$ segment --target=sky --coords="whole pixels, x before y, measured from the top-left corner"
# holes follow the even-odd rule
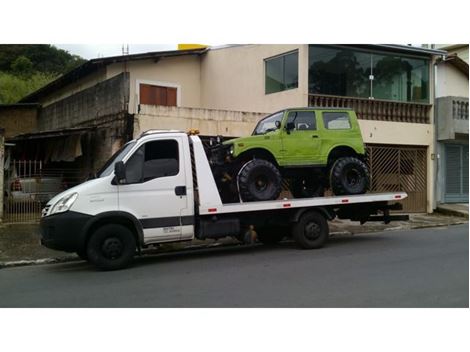
[[[129,54],[144,53],[154,51],[174,50],[177,48],[177,44],[101,44],[53,44],[57,47],[65,50],[72,54],[76,54],[86,59],[91,59],[99,57],[117,56],[123,54],[122,49],[123,45],[125,47],[129,46]]]

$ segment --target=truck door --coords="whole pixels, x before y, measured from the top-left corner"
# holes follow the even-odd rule
[[[193,216],[184,216],[188,207],[188,198],[186,192],[186,179],[181,138],[175,137],[171,138],[165,138],[149,141],[139,147],[126,162],[126,183],[118,185],[119,210],[133,214],[141,223],[143,228],[145,243],[167,241],[180,239],[187,225],[192,227]]]
[[[282,137],[283,155],[285,156],[284,163],[286,166],[305,165],[309,165],[316,164],[318,161],[320,142],[319,134],[317,128],[316,117],[314,111],[290,111],[286,120],[286,123],[293,123],[294,129],[288,131],[284,130],[282,133]]]

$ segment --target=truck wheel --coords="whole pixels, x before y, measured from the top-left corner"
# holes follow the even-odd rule
[[[367,165],[356,157],[343,157],[335,161],[330,171],[330,183],[332,190],[335,195],[358,194],[362,194],[367,191],[369,184],[369,173]]]
[[[301,248],[308,249],[313,249],[322,247],[328,239],[329,230],[327,221],[325,217],[317,212],[311,211],[302,215],[297,223],[294,224],[292,231],[293,239]]]
[[[277,167],[268,161],[260,159],[253,159],[245,164],[241,169],[238,176],[238,183],[241,197],[243,201],[259,201],[274,200],[278,198],[281,191],[281,175]]]
[[[286,228],[279,227],[273,228],[275,227],[264,227],[260,228],[256,228],[257,240],[266,245],[273,245],[278,243],[286,236],[287,232],[288,232]]]
[[[292,180],[291,191],[292,195],[296,198],[301,198],[318,197],[323,196],[324,192],[324,188],[319,179],[314,177],[310,178],[304,178],[306,179],[299,178]]]
[[[87,252],[88,260],[100,269],[105,270],[114,270],[123,268],[129,265],[135,255],[136,249],[136,242],[133,234],[127,227],[117,224],[108,224],[97,229],[91,236],[87,245]]]

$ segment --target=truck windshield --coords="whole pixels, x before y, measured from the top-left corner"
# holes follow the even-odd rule
[[[114,169],[114,164],[119,161],[121,161],[124,157],[135,144],[137,142],[134,140],[129,142],[123,146],[116,152],[114,154],[104,165],[97,173],[96,176],[98,178],[107,176],[111,174],[111,173]]]
[[[253,135],[260,135],[273,131],[277,130],[278,128],[276,125],[276,121],[280,121],[281,123],[284,112],[282,111],[269,116],[260,121],[259,122],[255,128],[254,132],[253,130]]]

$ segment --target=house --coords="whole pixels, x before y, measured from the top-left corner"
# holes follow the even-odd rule
[[[469,161],[468,157],[469,147],[468,141],[469,135],[469,114],[468,110],[469,104],[469,84],[468,45],[448,45],[442,44],[434,46],[447,50],[449,54],[443,59],[438,61],[436,72],[437,72],[436,106],[436,112],[435,116],[437,151],[438,158],[436,168],[436,205],[443,203],[468,203],[468,187],[469,183],[468,172]]]
[[[200,128],[202,135],[216,135],[237,136],[249,134],[258,120],[267,114],[287,107],[308,105],[353,107],[359,116],[364,139],[367,145],[372,176],[372,191],[408,191],[409,197],[404,204],[407,211],[432,212],[434,201],[434,106],[434,64],[445,55],[445,51],[396,45],[232,45],[213,48],[201,48],[110,57],[91,60],[41,89],[22,99],[21,103],[39,103],[37,129],[34,133],[18,135],[12,139],[19,145],[37,145],[35,151],[48,149],[46,144],[67,146],[77,152],[63,151],[68,156],[72,155],[74,168],[94,172],[116,150],[126,141],[151,128]],[[56,162],[64,166],[63,156],[55,155]],[[75,144],[79,140],[80,148]]]

